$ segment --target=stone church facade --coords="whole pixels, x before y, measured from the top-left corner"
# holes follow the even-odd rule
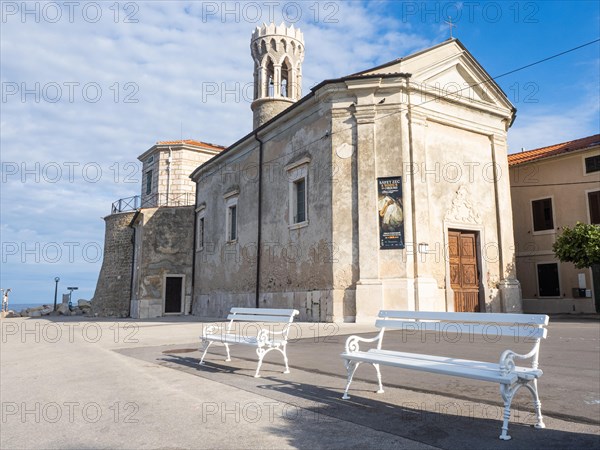
[[[205,317],[224,317],[231,306],[297,308],[303,321],[369,321],[382,309],[450,311],[517,312],[521,310],[520,286],[515,275],[512,217],[507,160],[507,132],[515,117],[515,107],[458,39],[452,39],[418,53],[345,77],[323,81],[302,98],[300,87],[305,46],[301,31],[281,25],[259,26],[252,35],[251,48],[254,65],[253,130],[233,144],[196,167],[191,174],[196,194],[190,223],[181,232],[189,266],[180,268],[185,274],[183,312]],[[156,295],[152,314],[166,313],[166,295]],[[160,292],[158,270],[156,292]]]
[[[457,311],[520,311],[520,288],[515,276],[512,221],[507,160],[507,131],[515,118],[515,110],[501,90],[458,40],[453,39],[426,50],[344,78],[323,81],[301,99],[283,95],[280,86],[300,71],[302,40],[298,30],[270,25],[256,29],[251,44],[255,65],[254,130],[194,171],[191,178],[197,183],[195,268],[193,314],[222,317],[231,306],[298,308],[304,320],[331,321],[371,319],[381,309]],[[386,231],[383,219],[387,202],[399,211],[395,225]],[[278,104],[291,99],[293,103],[279,113]],[[264,113],[271,101],[276,105],[270,115]]]

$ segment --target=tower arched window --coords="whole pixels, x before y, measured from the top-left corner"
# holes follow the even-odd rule
[[[256,99],[259,98],[259,93],[260,95],[259,88],[259,73],[260,69],[256,63],[255,61],[254,68],[254,97],[252,98]]]
[[[274,67],[273,63],[269,58],[266,68],[266,81],[267,85],[265,90],[268,94],[268,97],[273,97],[274,95],[274,85],[275,81],[274,76]]]
[[[291,66],[287,60],[282,63],[281,72],[281,97],[291,97],[291,87],[290,83],[293,82],[292,79]]]

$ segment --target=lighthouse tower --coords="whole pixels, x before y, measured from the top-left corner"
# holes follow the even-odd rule
[[[304,58],[304,44],[302,32],[292,26],[288,27],[283,23],[278,26],[274,24],[264,24],[253,32],[251,42],[251,51],[254,62],[254,95],[251,107],[253,114],[253,127],[257,128],[268,121],[295,102],[301,97],[301,65]]]

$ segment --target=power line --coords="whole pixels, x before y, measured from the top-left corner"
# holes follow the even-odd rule
[[[452,96],[456,96],[459,93],[477,86],[488,83],[497,79],[520,71],[567,54],[596,43],[600,41],[599,38],[544,58],[490,78],[450,93],[433,98],[411,106],[416,107],[420,107],[425,104]],[[324,135],[300,147],[293,150],[291,154],[280,155],[262,163],[264,164],[270,163],[285,157],[289,157],[294,154],[305,149],[327,137],[352,129],[353,125],[336,131],[331,130]],[[399,110],[385,115],[378,116],[373,120],[380,120],[399,113],[408,112],[407,108],[400,107]],[[229,160],[225,165],[232,163],[236,161],[255,149],[252,148],[247,151]],[[293,126],[292,124],[265,142],[269,142]],[[206,175],[211,176],[221,169],[217,168]],[[513,186],[516,187],[526,187],[524,186]],[[313,112],[309,117],[314,114]]]
[[[541,184],[519,185],[512,185],[511,188],[532,187],[539,187],[560,186],[575,185],[584,184],[588,184],[592,183],[598,185],[599,182],[597,180],[595,181],[571,182],[562,183],[546,184]]]

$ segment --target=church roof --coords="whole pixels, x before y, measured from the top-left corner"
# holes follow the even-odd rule
[[[600,145],[600,134],[595,135],[558,144],[508,155],[508,160],[509,166],[514,166],[571,152],[585,149]]]
[[[364,71],[338,78],[324,80],[312,88],[309,93],[257,128],[253,130],[198,167],[190,176],[193,180],[203,168],[213,163],[235,149],[240,144],[253,136],[257,136],[259,132],[289,113],[296,109],[315,96],[317,91],[326,85],[356,80],[365,80],[371,78],[410,78],[415,74],[411,71],[403,70],[406,66],[403,62],[409,62],[408,68],[419,69],[413,63],[418,61],[418,57],[439,49],[449,49],[456,48],[454,52],[457,56],[464,55],[471,61],[473,66],[480,72],[480,76],[492,89],[497,91],[501,100],[511,111],[512,116],[509,127],[516,117],[516,110],[498,84],[489,75],[460,41],[454,37],[438,44],[409,55],[369,69]]]
[[[189,139],[185,140],[165,141],[158,141],[155,145],[181,145],[181,144],[185,145],[212,149],[218,151],[223,151],[226,147],[215,144],[207,143],[200,141]]]
[[[462,49],[466,51],[466,49],[462,43],[456,38],[447,39],[447,40],[428,48],[424,49],[403,57],[397,58],[393,60],[365,70],[351,74],[349,77],[357,77],[363,75],[368,75],[374,72],[385,72],[381,69],[383,69],[396,66],[400,63],[442,46],[446,45],[450,42],[456,42]],[[396,73],[393,71],[389,71],[386,73]]]

